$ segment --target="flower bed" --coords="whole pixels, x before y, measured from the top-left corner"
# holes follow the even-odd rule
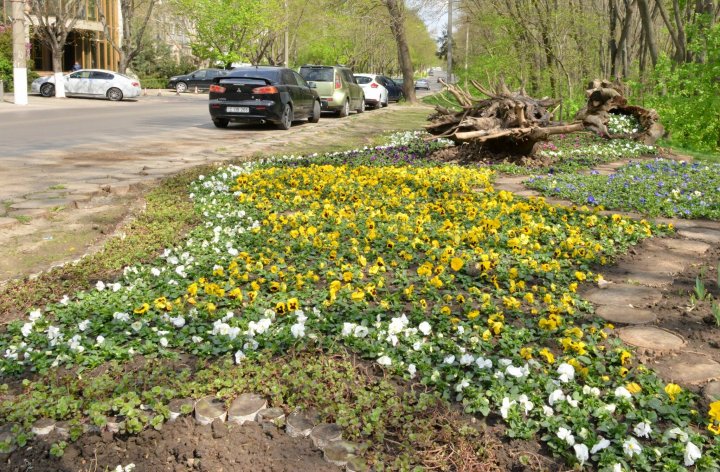
[[[32,312],[27,321],[12,323],[0,340],[3,374],[68,365],[94,366],[109,360],[126,360],[140,354],[165,356],[178,351],[207,357],[230,356],[238,363],[252,362],[262,353],[279,353],[308,344],[324,346],[346,345],[406,379],[430,385],[447,399],[460,401],[468,412],[486,415],[500,413],[512,438],[539,437],[569,463],[596,463],[607,470],[657,470],[660,465],[708,467],[719,456],[711,441],[696,428],[704,420],[693,408],[691,395],[675,386],[662,384],[651,372],[633,366],[630,353],[609,333],[613,327],[583,319],[590,306],[577,295],[578,284],[599,278],[590,270],[643,238],[667,232],[667,228],[588,210],[552,207],[540,199],[525,200],[492,188],[491,170],[427,165],[422,149],[411,167],[391,149],[367,149],[362,152],[305,158],[287,157],[228,167],[193,183],[193,196],[203,221],[179,247],[168,249],[154,265],[128,267],[121,279]]]
[[[720,165],[693,164],[661,159],[650,161],[632,162],[622,167],[614,174],[608,176],[595,173],[590,175],[562,174],[530,179],[527,185],[548,195],[559,196],[580,204],[600,205],[612,209],[636,211],[652,216],[665,216],[687,218],[699,218],[720,219]]]

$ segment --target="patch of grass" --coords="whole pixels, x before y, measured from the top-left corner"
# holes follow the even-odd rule
[[[13,217],[22,224],[28,224],[32,221],[32,217],[25,215],[18,215]]]
[[[714,153],[700,152],[675,146],[671,143],[664,140],[661,140],[659,144],[663,146],[669,146],[675,154],[682,155],[686,155],[692,157],[696,161],[708,164],[720,163],[720,154]]]
[[[60,190],[68,188],[65,185],[61,184],[57,184],[49,187],[48,186],[49,190]]]
[[[439,105],[448,108],[457,107],[459,110],[460,106],[455,97],[446,91],[441,92],[437,93],[427,96],[422,99],[422,102],[428,105],[434,106]]]

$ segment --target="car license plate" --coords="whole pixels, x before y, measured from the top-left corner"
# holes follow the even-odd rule
[[[228,106],[225,110],[229,113],[249,113],[249,107],[238,107]]]

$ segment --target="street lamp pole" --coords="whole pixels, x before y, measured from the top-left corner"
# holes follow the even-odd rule
[[[452,4],[453,0],[448,0],[448,8],[447,31],[447,69],[448,83],[453,83],[452,64],[452,32],[453,28],[452,13]]]
[[[22,0],[12,0],[13,32],[13,69],[14,103],[17,105],[28,105],[27,84],[27,60],[25,36],[24,8],[26,3]]]

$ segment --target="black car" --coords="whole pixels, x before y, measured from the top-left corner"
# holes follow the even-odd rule
[[[168,88],[174,89],[178,92],[183,93],[189,90],[194,90],[196,86],[200,90],[207,90],[213,82],[215,78],[226,75],[229,71],[224,69],[200,69],[188,74],[170,77],[168,84]]]
[[[403,98],[402,84],[397,84],[394,80],[384,76],[379,76],[375,79],[388,90],[388,100],[396,102]]]
[[[209,110],[214,125],[219,128],[226,128],[231,121],[242,122],[273,122],[281,129],[289,130],[294,120],[305,119],[312,123],[318,122],[321,114],[321,105],[319,96],[297,72],[283,67],[263,66],[237,67],[227,75],[215,79],[209,90]]]

